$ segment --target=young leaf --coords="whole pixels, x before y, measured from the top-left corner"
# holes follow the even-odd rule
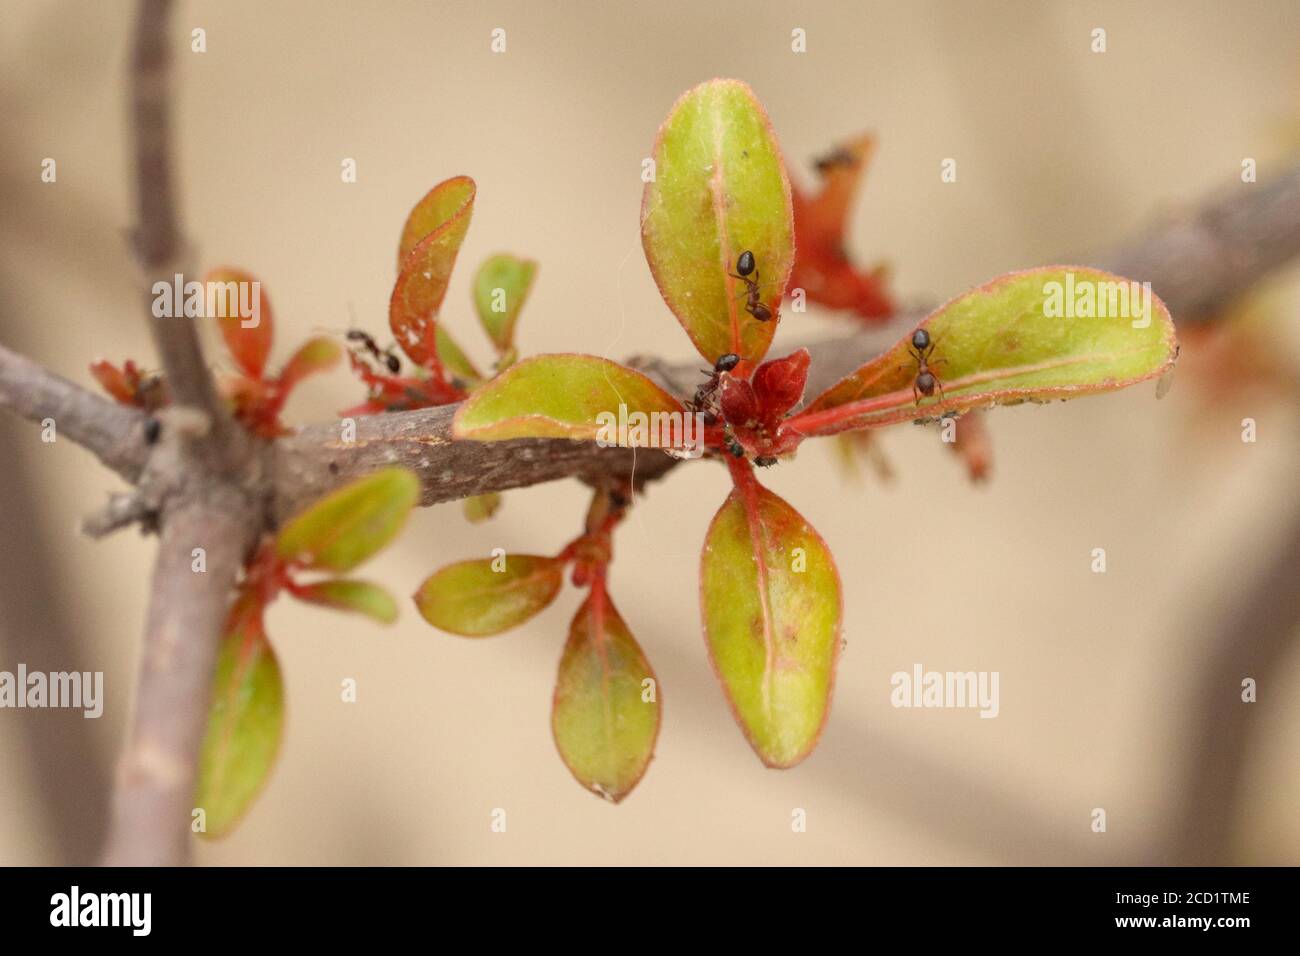
[[[463,350],[445,329],[445,325],[437,324],[435,336],[436,350],[443,367],[453,375],[463,379],[467,385],[473,385],[480,381],[483,377]]]
[[[736,465],[745,472],[713,520],[706,537],[701,564],[701,598],[705,632],[710,657],[735,716],[750,743],[767,766],[783,768],[795,765],[813,751],[827,717],[840,643],[841,587],[833,559],[823,540],[789,504],[757,483],[747,465]]]
[[[617,804],[634,788],[644,774],[653,755],[660,723],[657,681],[645,655],[601,587],[596,587],[574,617],[559,667],[552,709],[552,730],[560,755],[575,778],[586,788]]]
[[[1164,374],[1175,362],[1178,350],[1172,320],[1163,302],[1132,281],[1087,267],[1053,266],[1006,274],[941,306],[922,323],[933,345],[927,356],[938,383],[931,398],[912,390],[919,368],[911,353],[911,335],[827,390],[785,425],[804,435],[825,434],[924,418],[995,405],[1068,398],[1117,390]]]
[[[101,359],[91,362],[90,369],[91,373],[110,396],[120,403],[129,405],[136,404],[137,386],[124,370],[117,367],[107,360]]]
[[[445,297],[448,283],[459,250],[469,226],[475,194],[474,180],[461,176],[439,183],[413,210],[404,226],[399,253],[399,274],[390,299],[390,326],[399,345],[418,366],[433,367],[438,361],[435,331],[437,314]]]
[[[530,555],[509,555],[491,559],[463,561],[444,567],[423,582],[413,598],[421,614],[433,626],[457,635],[475,637],[495,635],[524,622],[548,606],[562,585],[564,562],[556,558]]]
[[[251,378],[261,378],[271,348],[273,332],[272,311],[268,297],[258,281],[258,300],[255,304],[251,300],[255,279],[251,274],[234,268],[222,267],[208,272],[203,281],[205,289],[211,285],[218,293],[211,297],[221,333],[232,356],[239,367]],[[256,308],[248,318],[241,314],[242,303]]]
[[[368,616],[382,624],[391,624],[396,621],[398,614],[396,601],[388,591],[380,586],[366,581],[340,578],[326,580],[304,585],[296,585],[292,590],[293,595],[303,601],[337,609],[355,612]]]
[[[619,435],[618,421],[630,422],[633,413],[685,413],[683,405],[643,374],[601,357],[564,353],[533,357],[519,363],[477,389],[456,413],[452,429],[456,438],[489,441],[528,437],[585,440],[598,439],[629,446],[653,447],[668,429],[626,429],[626,435]]]
[[[805,290],[808,299],[833,309],[852,309],[865,319],[881,319],[893,314],[894,306],[885,284],[886,270],[880,267],[860,271],[846,254],[846,229],[849,211],[863,172],[874,150],[874,138],[867,133],[839,145],[816,162],[822,189],[815,195],[792,188],[796,255],[789,286]]]
[[[206,812],[206,830],[200,835],[214,840],[229,832],[252,803],[269,775],[278,752],[283,722],[283,689],[279,666],[262,626],[262,608],[246,598],[237,603],[231,617],[231,625],[220,646],[207,733],[200,758],[195,805]]]
[[[791,194],[784,163],[767,115],[748,86],[739,81],[717,79],[699,85],[682,96],[673,107],[654,144],[655,179],[646,184],[643,196],[641,227],[644,252],[664,300],[710,365],[730,351],[753,363],[760,360],[769,347],[794,256]],[[774,318],[760,322],[745,311],[745,282],[731,277],[744,250],[754,255],[761,300]]]
[[[752,380],[755,396],[765,415],[774,418],[782,417],[799,402],[803,395],[810,364],[810,354],[806,348],[801,348],[787,356],[765,362],[756,369]]]
[[[493,492],[474,496],[464,499],[463,506],[463,512],[467,520],[473,523],[480,523],[489,519],[496,513],[502,503],[502,496],[498,493]]]
[[[286,363],[279,376],[281,387],[287,391],[291,389],[307,376],[328,370],[339,362],[343,354],[343,348],[332,339],[317,336],[303,344]]]
[[[388,544],[400,531],[419,498],[419,479],[408,469],[395,467],[382,470],[350,483],[307,508],[283,527],[276,541],[277,553],[286,561],[304,567],[344,572],[352,569]]]
[[[486,259],[477,272],[474,282],[474,299],[480,321],[498,352],[504,353],[513,346],[515,325],[520,311],[527,297],[537,270],[537,262],[507,254],[499,254]]]

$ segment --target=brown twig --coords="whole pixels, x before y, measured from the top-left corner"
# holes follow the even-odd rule
[[[451,442],[450,425],[455,406],[359,419],[355,441],[343,442],[339,423],[313,425],[264,449],[233,423],[218,399],[193,323],[182,318],[154,318],[151,325],[176,404],[158,446],[143,443],[143,414],[106,402],[0,347],[0,404],[34,420],[53,417],[62,436],[84,445],[139,489],[100,517],[105,526],[120,526],[122,513],[157,520],[161,531],[134,715],[114,801],[108,860],[114,863],[179,863],[188,859],[190,809],[197,758],[206,724],[212,667],[229,596],[246,553],[266,525],[353,478],[393,463],[408,464],[421,477],[426,504],[574,476],[592,480],[635,473],[643,479],[663,474],[677,462],[658,452],[638,453],[555,439],[488,444]],[[1151,283],[1177,316],[1198,319],[1212,314],[1275,266],[1300,254],[1300,173],[1300,166],[1278,174],[1268,186],[1247,186],[1096,261],[1113,271]],[[174,204],[169,129],[169,0],[141,0],[132,65],[132,94],[139,222],[133,241],[148,282],[183,271],[184,250]],[[890,326],[816,342],[809,393],[816,393],[891,343],[920,317],[911,313]],[[638,363],[678,395],[688,396],[700,379],[698,361],[675,365],[649,360]],[[195,548],[205,551],[206,571],[192,571]]]
[[[231,589],[264,523],[259,452],[250,437],[235,424],[221,403],[201,352],[196,326],[185,317],[152,318],[151,325],[176,407],[167,410],[162,441],[155,447],[139,483],[147,511],[157,515],[161,528],[132,723],[118,770],[106,862],[116,865],[173,865],[189,861],[190,819],[198,757],[206,728],[214,663]],[[169,0],[142,0],[138,13],[131,73],[139,224],[134,235],[135,247],[148,281],[179,269],[182,253],[172,188],[169,110]],[[202,548],[202,570],[194,563]]]
[[[127,745],[119,762],[105,862],[109,865],[179,865],[189,861],[191,854],[190,826],[198,756],[206,732],[213,671],[230,591],[255,533],[257,515],[246,494],[230,485],[215,484],[170,498],[163,512],[134,711]],[[204,571],[195,571],[195,548],[204,548]]]
[[[141,412],[104,399],[60,377],[0,344],[0,404],[22,417],[38,423],[50,418],[54,422],[56,439],[66,438],[92,452],[106,466],[128,481],[135,482],[143,470],[147,455],[143,434],[145,415]]]

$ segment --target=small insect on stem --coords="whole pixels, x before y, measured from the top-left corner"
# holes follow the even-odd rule
[[[919,407],[921,396],[932,397],[937,387],[941,402],[945,397],[942,384],[933,371],[933,366],[946,363],[946,359],[933,359],[933,353],[938,341],[932,341],[928,331],[918,327],[911,336],[909,353],[916,364],[916,374],[913,381],[914,401]],[[900,369],[909,367],[903,364]]]
[[[767,468],[775,465],[778,463],[778,459],[773,456],[759,456],[754,459],[754,464],[759,467]]]
[[[351,329],[346,332],[346,338],[350,341],[359,343],[376,361],[381,363],[393,374],[398,374],[401,368],[400,360],[391,347],[382,351],[372,336],[360,329]]]
[[[706,414],[706,422],[711,424],[714,419],[713,400],[721,382],[721,375],[734,369],[740,363],[740,357],[735,353],[725,353],[715,362],[712,374],[705,369],[703,373],[711,376],[698,387],[693,398],[686,404],[691,411],[703,412]]]
[[[773,316],[771,310],[761,301],[759,284],[757,280],[759,275],[753,251],[745,250],[738,258],[736,267],[737,273],[728,273],[728,275],[745,283],[746,311],[756,319],[763,322],[771,320]]]

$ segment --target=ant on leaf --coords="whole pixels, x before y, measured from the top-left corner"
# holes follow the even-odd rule
[[[728,273],[728,275],[745,283],[746,311],[756,319],[763,322],[771,320],[773,316],[771,310],[761,301],[759,284],[757,280],[759,275],[753,251],[745,250],[738,258],[736,267],[737,273]]]
[[[933,353],[937,345],[937,341],[932,341],[928,331],[922,328],[917,328],[912,335],[908,352],[915,362],[916,374],[912,383],[915,404],[919,405],[922,396],[932,397],[937,387],[940,402],[946,398],[942,384],[933,371],[934,366],[947,363],[946,359],[932,359]],[[899,365],[899,369],[908,368],[908,365]]]

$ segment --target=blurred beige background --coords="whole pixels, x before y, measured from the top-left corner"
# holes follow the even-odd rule
[[[433,631],[408,607],[392,630],[280,601],[268,621],[286,676],[289,713],[283,756],[267,790],[234,836],[199,851],[202,864],[850,863],[1165,862],[1195,752],[1210,631],[1296,520],[1297,408],[1265,396],[1199,413],[1193,381],[1157,403],[1151,387],[1065,405],[1000,410],[990,417],[996,464],[991,485],[973,489],[934,431],[901,427],[881,435],[898,480],[847,482],[830,447],[811,446],[767,477],[831,543],[846,587],[846,640],[831,718],[818,752],[792,772],[763,770],[732,721],[705,659],[697,602],[698,547],[728,482],[717,466],[682,467],[649,494],[617,537],[611,593],[660,674],[665,716],[654,764],[624,805],[608,806],[573,783],[549,740],[550,693],[567,623],[580,598],[572,589],[526,628],[476,643]],[[464,172],[478,180],[478,205],[444,315],[462,343],[488,357],[470,308],[469,277],[482,256],[504,249],[540,259],[540,277],[520,323],[523,350],[691,356],[688,342],[658,297],[638,245],[639,164],[675,97],[716,74],[747,79],[770,112],[795,178],[809,182],[809,157],[862,128],[878,131],[880,148],[855,211],[851,242],[862,259],[889,258],[904,300],[941,299],[1006,270],[1089,255],[1215,187],[1231,188],[1245,155],[1268,177],[1286,126],[1300,118],[1300,7],[1293,3],[953,3],[182,3],[177,15],[179,175],[184,223],[202,265],[239,264],[261,277],[276,307],[278,357],[315,328],[383,331],[399,227],[411,205],[436,181]],[[7,2],[0,9],[0,92],[6,136],[0,185],[0,339],[83,384],[93,357],[153,359],[123,236],[131,218],[123,82],[131,7],[123,2]],[[0,665],[105,670],[109,703],[101,721],[0,710],[0,864],[37,864],[87,857],[128,715],[153,543],[129,532],[95,544],[74,528],[118,483],[69,442],[41,445],[37,429],[5,420]],[[1261,683],[1258,719],[1224,862],[1300,863],[1300,659],[1293,653]],[[493,524],[470,527],[453,504],[419,512],[401,541],[366,570],[404,596],[437,566],[491,550],[553,552],[578,531],[587,495],[568,481],[510,493]],[[999,670],[1002,713],[892,709],[888,677],[917,661],[930,670]],[[289,412],[295,422],[326,418],[361,395],[342,370],[304,387]],[[829,316],[789,315],[785,341],[835,329]],[[942,158],[958,158],[958,183],[939,183]],[[1243,416],[1259,419],[1259,442],[1239,441]],[[1092,548],[1107,548],[1109,573],[1090,573]],[[40,161],[57,158],[58,184],[40,183]],[[187,51],[192,27],[207,30],[207,53]],[[489,53],[491,28],[507,29],[507,53]],[[342,158],[357,159],[359,183],[340,183]],[[342,678],[359,681],[358,703],[339,701]],[[790,53],[792,28],[807,30],[808,53]],[[1108,832],[1090,832],[1092,807],[1107,809]],[[1108,53],[1089,52],[1095,26],[1108,31]],[[489,831],[492,809],[508,811],[507,833]],[[807,810],[807,833],[791,833],[792,809]],[[1226,673],[1219,691],[1235,696],[1242,674]],[[1295,355],[1293,321],[1276,344]]]

